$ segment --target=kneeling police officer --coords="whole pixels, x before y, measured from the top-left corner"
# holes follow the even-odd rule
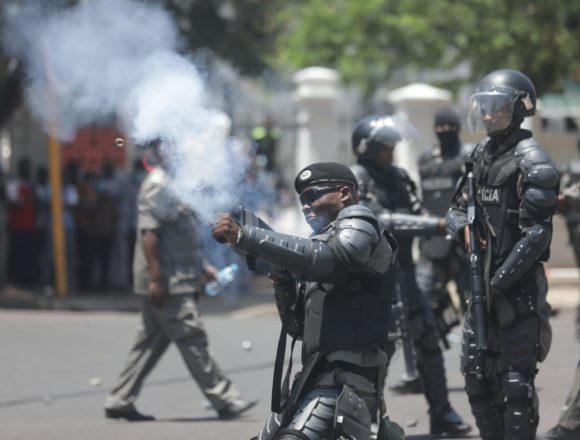
[[[303,213],[313,232],[311,238],[302,238],[236,222],[232,216],[222,216],[213,229],[214,238],[221,242],[227,242],[243,253],[254,256],[276,268],[269,271],[275,290],[276,301],[282,320],[282,329],[274,375],[272,414],[257,439],[279,440],[366,439],[371,438],[371,418],[378,413],[384,415],[385,410],[380,377],[387,358],[380,345],[387,337],[391,296],[385,284],[386,275],[396,258],[397,243],[368,208],[358,204],[357,179],[347,166],[336,163],[314,163],[300,171],[295,180],[295,189],[299,195]],[[302,370],[295,376],[292,388],[288,390],[288,372],[281,390],[279,384],[287,334],[302,341]],[[387,438],[388,423],[383,418],[377,438]],[[398,438],[404,438],[401,430]]]

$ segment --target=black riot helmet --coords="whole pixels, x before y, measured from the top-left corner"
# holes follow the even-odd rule
[[[416,129],[407,121],[403,118],[398,116],[379,116],[374,115],[363,118],[358,122],[352,135],[351,144],[353,152],[359,159],[374,161],[381,149],[386,148],[394,149],[395,145],[400,141],[404,139],[413,139],[419,136]]]
[[[525,117],[534,115],[536,110],[536,91],[534,85],[528,77],[519,71],[507,69],[502,69],[490,73],[484,77],[479,86],[471,96],[469,101],[468,120],[469,130],[473,133],[485,132],[490,135],[506,132],[509,128],[519,126]]]

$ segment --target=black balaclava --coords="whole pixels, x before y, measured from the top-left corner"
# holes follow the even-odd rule
[[[456,112],[451,107],[444,107],[435,114],[435,119],[434,123],[435,127],[444,125],[448,125],[452,128],[448,131],[436,132],[437,137],[438,137],[442,152],[445,154],[452,154],[456,153],[460,143],[459,139],[460,121]]]

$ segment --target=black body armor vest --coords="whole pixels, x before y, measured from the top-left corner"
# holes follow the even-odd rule
[[[493,258],[490,268],[493,272],[503,262],[523,235],[520,228],[520,203],[522,196],[521,180],[522,176],[515,155],[516,148],[520,142],[531,142],[531,131],[520,130],[509,137],[492,151],[490,147],[492,140],[488,138],[476,147],[472,158],[474,175],[477,182],[477,195],[478,203],[482,208],[483,220],[487,230],[486,239],[492,247]],[[548,252],[540,259],[544,261],[549,257]]]
[[[444,217],[451,204],[457,183],[463,174],[463,166],[465,158],[461,154],[458,146],[456,155],[448,157],[443,156],[440,150],[435,148],[421,156],[418,164],[421,181],[423,207],[432,215]],[[442,259],[448,256],[454,243],[445,237],[436,236],[422,239],[420,244],[421,254],[428,259]]]
[[[389,272],[382,274],[370,273],[364,271],[352,274],[347,281],[339,284],[312,282],[303,282],[304,324],[302,355],[304,361],[317,352],[325,352],[342,349],[359,350],[376,346],[385,341],[388,334],[390,309],[392,298],[388,282]],[[315,237],[318,240],[327,242],[333,239],[335,230],[331,227],[328,231]],[[383,233],[391,248],[396,251],[397,247],[396,240],[387,232]],[[379,245],[370,260],[377,257]]]

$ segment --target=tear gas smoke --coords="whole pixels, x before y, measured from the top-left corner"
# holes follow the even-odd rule
[[[4,7],[3,47],[6,52],[24,61],[27,69],[26,99],[31,110],[48,131],[52,126],[61,140],[71,139],[78,129],[89,124],[117,121],[132,140],[139,145],[156,138],[163,139],[162,150],[168,157],[168,166],[175,179],[175,188],[182,199],[207,221],[212,220],[216,213],[232,207],[237,197],[235,189],[239,187],[244,175],[247,162],[240,149],[227,140],[230,122],[226,115],[212,107],[199,72],[188,58],[179,54],[179,39],[176,28],[169,14],[161,7],[132,0],[86,0],[71,8],[61,9],[45,5],[50,2],[34,1],[20,2],[20,6]]]

